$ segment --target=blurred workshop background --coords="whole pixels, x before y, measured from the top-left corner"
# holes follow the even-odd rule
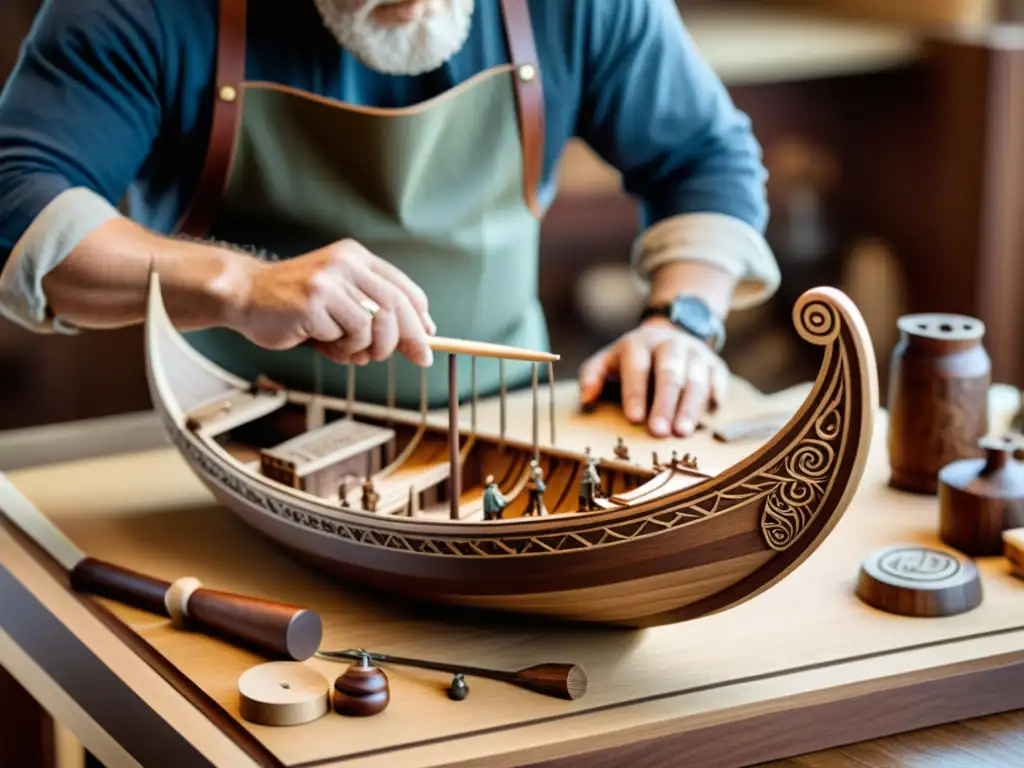
[[[768,392],[811,378],[819,365],[818,352],[795,336],[790,315],[794,300],[809,287],[832,284],[848,292],[861,307],[876,343],[883,386],[898,314],[910,311],[961,312],[982,318],[989,325],[986,340],[996,380],[1017,384],[1022,378],[1021,314],[1017,311],[1024,229],[1020,215],[1024,186],[1024,26],[1024,0],[711,0],[680,0],[678,6],[695,40],[728,85],[737,104],[750,115],[765,152],[773,214],[769,237],[783,269],[783,289],[765,306],[733,315],[725,357],[733,371]],[[642,301],[628,273],[629,250],[637,231],[637,211],[613,172],[583,146],[573,145],[564,158],[561,195],[544,224],[541,284],[555,348],[564,358],[558,375],[569,378],[586,355],[633,325]],[[87,334],[77,338],[37,337],[0,320],[0,430],[148,409],[140,329]],[[4,0],[0,5],[0,84],[7,77],[40,4],[39,0]]]

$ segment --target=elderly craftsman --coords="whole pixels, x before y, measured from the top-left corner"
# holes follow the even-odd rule
[[[265,374],[290,386],[313,388],[313,348],[335,361],[355,363],[359,399],[385,400],[388,365],[367,365],[397,353],[397,403],[415,408],[420,398],[419,366],[426,366],[430,400],[443,401],[447,386],[443,366],[431,366],[428,333],[541,349],[549,343],[537,291],[540,223],[555,194],[558,161],[568,139],[579,136],[622,173],[625,188],[642,203],[643,228],[631,257],[650,304],[634,330],[587,361],[580,374],[582,400],[593,400],[610,374],[619,374],[627,417],[661,435],[688,435],[728,378],[718,354],[728,311],[767,299],[779,283],[777,265],[762,236],[767,215],[760,150],[748,123],[693,45],[671,0],[46,0],[0,101],[0,312],[31,330],[68,333],[130,325],[143,321],[148,275],[156,268],[171,318],[201,353],[244,377]],[[477,382],[482,395],[498,390],[498,366],[481,360]],[[345,371],[329,365],[323,372],[323,391],[344,392]],[[508,364],[509,387],[529,382],[528,364]],[[647,411],[648,380],[653,370],[653,406]]]

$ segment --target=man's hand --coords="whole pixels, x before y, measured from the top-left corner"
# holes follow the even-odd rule
[[[226,326],[266,349],[287,349],[309,343],[336,362],[361,364],[387,359],[397,350],[418,365],[430,365],[433,357],[427,338],[438,330],[429,316],[426,295],[407,275],[352,240],[340,241],[310,253],[280,262],[264,262],[234,248],[158,235],[121,216],[94,228],[42,281],[50,312],[67,324],[84,329],[117,328],[145,321],[151,270],[157,270],[166,309],[177,329],[184,331]],[[368,308],[380,307],[374,316]]]
[[[287,349],[309,342],[334,362],[362,364],[385,360],[397,350],[416,364],[428,367],[433,359],[427,336],[437,331],[429,316],[427,296],[406,274],[353,241],[345,240],[296,258],[274,263],[255,262],[234,293],[226,325],[260,346],[270,349]],[[368,300],[380,307],[374,316],[367,307]]]
[[[692,435],[705,415],[724,401],[728,379],[728,370],[723,361],[701,341],[678,328],[666,319],[652,318],[593,356],[582,367],[580,373],[581,401],[587,403],[598,396],[609,374],[618,371],[621,382],[623,406],[627,419],[638,424],[647,419],[649,429],[654,436],[663,437],[673,434],[683,438]],[[648,390],[653,372],[654,391],[651,409],[647,414]]]

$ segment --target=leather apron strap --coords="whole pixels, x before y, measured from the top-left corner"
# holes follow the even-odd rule
[[[526,202],[535,217],[540,218],[541,213],[537,200],[543,165],[545,129],[545,112],[543,86],[527,0],[501,0],[501,4],[511,60],[516,70],[515,84],[524,162],[524,193]]]
[[[216,209],[228,180],[234,156],[238,129],[241,118],[241,87],[245,79],[247,24],[247,0],[220,0],[216,82],[211,130],[204,165],[192,199],[176,231],[192,237],[204,237],[210,230],[216,217]],[[541,217],[537,194],[541,178],[544,152],[545,114],[543,87],[527,0],[500,0],[511,61],[515,68],[515,87],[524,162],[524,197],[534,217]]]
[[[183,234],[194,237],[204,237],[209,231],[216,217],[216,209],[224,191],[234,157],[238,126],[241,118],[241,86],[245,79],[247,30],[247,0],[220,0],[215,92],[210,135],[205,162],[190,204],[177,228]]]

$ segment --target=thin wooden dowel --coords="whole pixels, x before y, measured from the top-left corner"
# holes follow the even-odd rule
[[[395,368],[396,358],[393,354],[388,360],[387,401],[388,414],[388,419],[387,423],[391,424],[391,415],[395,408]]]
[[[428,344],[433,351],[474,356],[542,363],[559,361],[560,356],[555,354],[490,343],[440,337],[429,337]]]
[[[506,400],[507,396],[505,376],[505,360],[499,359],[500,407],[500,441],[503,446],[506,437],[507,419],[507,405]]]
[[[307,426],[309,430],[322,426],[325,420],[324,418],[325,410],[323,404],[323,357],[319,352],[313,351],[314,358],[313,365],[314,369],[315,391],[315,396],[306,408]]]
[[[356,373],[355,369],[355,365],[350,363],[348,367],[347,398],[348,406],[348,413],[347,418],[350,420],[354,418],[355,384]]]
[[[556,447],[556,417],[555,390],[555,384],[554,367],[553,363],[548,363],[549,387],[549,408],[550,430],[550,442],[552,447]]]
[[[425,367],[421,367],[421,379],[420,388],[421,392],[420,403],[421,420],[423,424],[427,424],[428,414],[428,389],[427,370]]]
[[[477,358],[472,356],[471,361],[471,426],[472,434],[476,435],[477,427],[477,415],[478,395],[477,372]]]
[[[458,383],[457,370],[457,358],[455,354],[449,354],[449,438],[450,460],[450,520],[460,520],[461,474],[461,467],[459,447]]]
[[[532,363],[532,385],[533,407],[533,421],[532,425],[533,433],[533,439],[534,459],[539,461],[539,420],[538,381],[538,372],[537,363]]]

